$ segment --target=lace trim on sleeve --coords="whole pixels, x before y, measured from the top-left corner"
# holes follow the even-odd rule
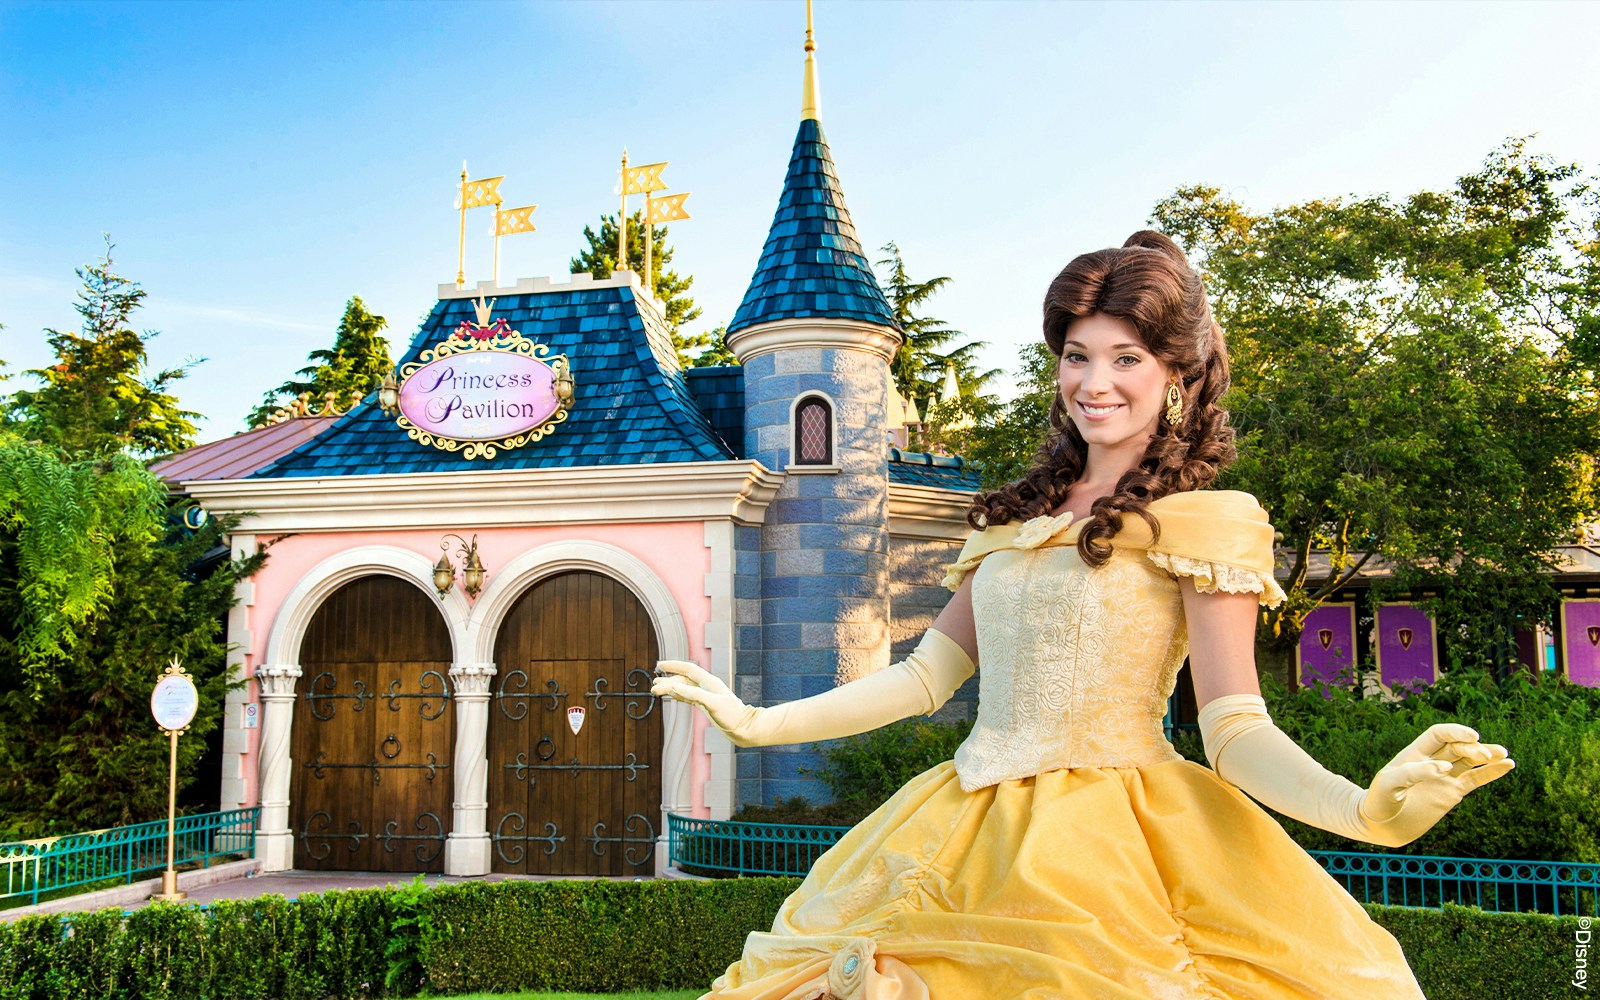
[[[1274,608],[1286,601],[1286,595],[1272,575],[1255,570],[1152,550],[1146,552],[1149,559],[1158,566],[1177,576],[1194,577],[1196,590],[1202,593],[1214,593],[1220,591],[1232,593],[1252,593],[1260,595],[1260,603]]]
[[[942,585],[953,592],[959,589],[961,583],[968,572],[974,569],[981,563],[988,553],[984,552],[957,561],[948,565]]]

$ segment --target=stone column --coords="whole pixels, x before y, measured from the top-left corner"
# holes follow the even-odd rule
[[[452,697],[456,705],[456,728],[452,767],[455,778],[451,828],[446,842],[445,874],[459,876],[482,876],[490,873],[492,844],[487,829],[487,731],[490,687],[497,668],[493,663],[454,664],[451,669]]]
[[[693,806],[692,797],[691,755],[693,743],[694,716],[698,708],[663,698],[656,703],[663,714],[662,798],[655,852],[655,874],[660,878],[669,866],[669,830],[667,816],[671,813],[687,816],[692,815]]]
[[[290,752],[291,729],[295,683],[302,673],[298,664],[276,664],[258,667],[254,674],[261,691],[262,713],[260,751],[260,783],[259,798],[261,809],[257,833],[256,853],[263,872],[287,871],[293,867],[293,832],[289,825],[290,784],[292,765]]]

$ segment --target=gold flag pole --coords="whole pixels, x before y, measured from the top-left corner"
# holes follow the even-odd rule
[[[466,160],[463,165],[460,177],[460,232],[458,248],[458,273],[456,281],[457,288],[461,288],[465,284],[464,265],[465,222],[468,201],[467,194],[467,184],[468,176]]]
[[[626,198],[628,194],[644,194],[646,198],[646,207],[642,217],[645,243],[645,271],[650,271],[653,238],[650,229],[651,193],[664,190],[666,186],[660,175],[668,163],[664,161],[631,168],[627,167],[627,157],[624,151],[621,175],[622,217],[619,229],[619,253],[621,257],[618,269],[628,268],[626,254]],[[647,279],[646,292],[651,291]]]
[[[629,270],[626,249],[626,229],[627,215],[626,210],[628,190],[628,158],[626,148],[624,148],[621,160],[621,206],[619,216],[619,245],[617,267],[613,270]]]
[[[649,295],[653,295],[652,272],[653,274],[652,255],[654,238],[652,224],[654,200],[652,194],[647,191],[645,209],[643,214],[644,260],[644,291]]]
[[[493,265],[492,269],[493,283],[495,287],[499,287],[501,218],[502,211],[501,206],[496,204],[493,225],[494,238],[493,243]]]
[[[459,209],[461,214],[456,287],[461,288],[465,285],[464,262],[465,230],[465,216],[468,209],[491,205],[496,206],[497,211],[503,200],[498,191],[499,184],[504,180],[504,175],[469,181],[465,160],[460,179]],[[498,283],[498,243],[495,252],[496,283]]]

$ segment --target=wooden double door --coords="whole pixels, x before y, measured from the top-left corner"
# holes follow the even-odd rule
[[[316,612],[303,640],[292,728],[291,822],[295,834],[294,865],[299,869],[426,872],[441,872],[453,791],[452,755],[454,722],[449,676],[451,649],[447,628],[434,601],[414,585],[390,576],[370,576],[348,583],[331,595]]]
[[[488,726],[489,799],[488,829],[493,842],[492,867],[497,873],[648,876],[654,872],[655,837],[660,834],[662,711],[649,690],[659,644],[644,607],[624,584],[601,574],[577,570],[541,580],[520,597],[500,627],[495,654],[497,670]]]

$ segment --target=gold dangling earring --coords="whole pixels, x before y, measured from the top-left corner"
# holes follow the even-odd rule
[[[1168,424],[1175,427],[1182,421],[1182,399],[1177,379],[1175,375],[1167,387],[1165,418]]]

